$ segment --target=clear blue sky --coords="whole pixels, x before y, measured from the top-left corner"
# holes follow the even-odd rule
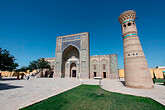
[[[127,10],[135,10],[139,19],[136,20],[137,30],[138,28],[138,33],[142,46],[150,68],[153,68],[159,65],[165,65],[165,4],[165,0],[129,0],[131,1],[123,0],[58,0],[0,0],[0,46],[4,49],[8,49],[12,55],[16,56],[16,62],[19,63],[20,67],[28,65],[30,61],[35,60],[39,58],[55,57],[56,37],[59,36],[78,33],[85,32],[90,32],[90,55],[97,55],[118,54],[119,68],[124,68],[123,55],[123,42],[121,30],[121,27],[118,21],[118,18],[121,13]]]

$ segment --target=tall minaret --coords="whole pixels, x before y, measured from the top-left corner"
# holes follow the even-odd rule
[[[129,10],[123,13],[119,16],[119,21],[121,25],[122,30],[122,34],[124,46],[124,66],[125,80],[125,84],[127,87],[138,88],[154,88],[152,80],[148,66],[145,56],[143,52],[143,50],[141,46],[137,32],[137,30],[135,22],[136,16],[136,12],[132,10]]]

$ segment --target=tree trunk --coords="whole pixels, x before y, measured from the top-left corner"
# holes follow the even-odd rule
[[[43,77],[43,69],[41,69],[41,77]]]
[[[11,77],[12,72],[11,70],[10,77]]]
[[[15,73],[17,74],[17,79],[19,79],[19,72]]]

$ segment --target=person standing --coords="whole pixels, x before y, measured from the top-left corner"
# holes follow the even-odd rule
[[[25,79],[27,79],[26,76],[27,73],[25,71]]]

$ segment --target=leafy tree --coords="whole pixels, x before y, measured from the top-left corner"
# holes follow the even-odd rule
[[[0,70],[3,71],[7,71],[5,70],[10,71],[14,71],[12,70],[17,69],[15,68],[19,66],[18,63],[15,63],[15,59],[16,60],[14,56],[10,54],[8,50],[4,49],[4,51],[1,47],[0,50]]]
[[[16,73],[17,79],[19,79],[19,75],[20,69],[15,69],[14,72]]]
[[[41,78],[43,75],[43,70],[46,69],[50,69],[51,68],[49,62],[44,60],[43,57],[42,59],[38,59],[38,69],[42,70],[41,71]]]
[[[48,61],[46,61],[42,58],[43,59],[37,59],[39,60],[30,62],[30,64],[28,68],[29,68],[30,72],[34,70],[40,69],[41,75],[42,78],[43,74],[43,70],[46,69],[50,69],[50,65]]]
[[[25,66],[24,66],[19,69],[15,69],[14,71],[17,76],[17,79],[19,79],[19,75],[22,75],[21,79],[23,79],[24,73],[19,74],[21,73],[19,72],[26,72],[29,68]]]
[[[31,72],[34,70],[38,69],[38,61],[34,61],[30,62],[30,65],[28,67],[28,68],[30,71]]]
[[[29,68],[25,66],[21,67],[19,70],[22,72],[26,72]]]
[[[21,72],[25,72],[26,73],[28,69],[29,71],[29,67],[24,66],[20,68],[19,71]],[[23,79],[24,75],[27,75],[23,73],[19,74],[21,75],[21,79]]]

